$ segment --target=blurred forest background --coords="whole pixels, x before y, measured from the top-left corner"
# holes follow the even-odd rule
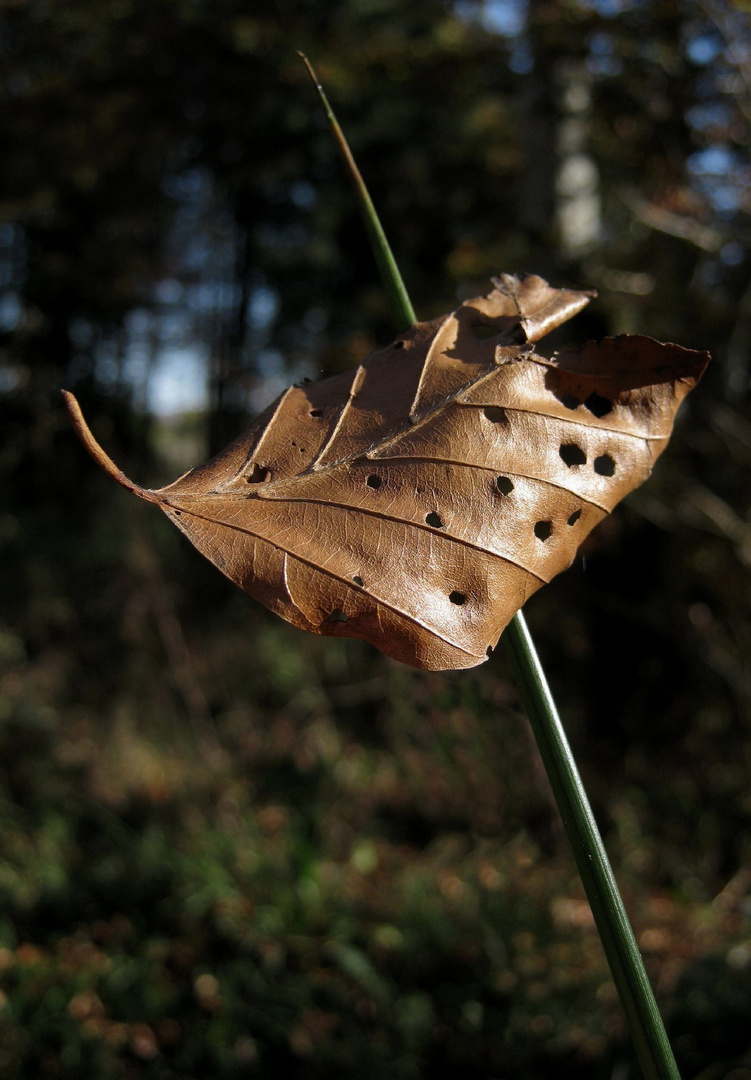
[[[346,179],[296,48],[309,54],[346,129],[422,319],[450,309],[500,271],[541,273],[554,284],[596,288],[600,296],[569,328],[573,340],[634,331],[713,352],[713,365],[681,412],[675,437],[651,479],[596,531],[573,568],[532,600],[528,611],[686,1078],[751,1080],[751,382],[751,20],[745,3],[719,0],[3,0],[0,28],[0,1077],[159,1080],[285,1076],[304,1080],[635,1076],[621,1013],[502,649],[477,671],[443,675],[407,670],[359,642],[308,636],[275,619],[212,569],[160,514],[118,488],[87,459],[61,409],[60,387],[76,391],[99,439],[128,474],[146,485],[162,484],[224,445],[289,382],[346,369],[396,334]]]

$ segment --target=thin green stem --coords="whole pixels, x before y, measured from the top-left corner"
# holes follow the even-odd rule
[[[389,297],[392,311],[402,330],[417,322],[415,313],[405,285],[374,205],[345,137],[314,70],[304,53],[299,52],[318,93],[329,121],[334,138],[341,153],[354,186],[357,200],[378,266],[382,281]]]
[[[517,681],[553,791],[625,1014],[640,1066],[646,1080],[679,1080],[679,1073],[624,905],[541,663],[523,615],[518,611],[505,634]]]
[[[645,1080],[680,1080],[678,1070],[610,864],[538,655],[522,613],[518,611],[504,634],[521,694],[592,911]],[[337,143],[346,162],[384,284],[390,298],[393,314],[401,329],[416,322],[412,304],[371,199],[346,140],[313,69],[306,57],[300,52],[322,101]]]

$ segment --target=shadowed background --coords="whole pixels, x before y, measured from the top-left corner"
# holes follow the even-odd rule
[[[641,0],[246,2],[231,0],[15,0],[0,11],[0,850],[0,1076],[33,1078],[366,1077],[626,1077],[632,1067],[618,1004],[502,650],[475,672],[424,675],[389,661],[361,642],[313,638],[278,621],[228,583],[154,509],[139,503],[100,473],[75,440],[58,398],[61,386],[77,393],[98,438],[130,477],[155,487],[219,449],[290,382],[345,370],[397,333],[336,151],[296,48],[310,55],[349,136],[421,319],[449,310],[499,271],[540,273],[554,284],[597,289],[600,297],[565,330],[571,341],[634,331],[714,353],[711,368],[681,412],[673,441],[649,481],[594,532],[573,568],[534,598],[527,610],[630,911],[684,1076],[751,1080],[751,852],[749,848],[751,488],[749,138],[751,118],[751,25],[741,3]]]

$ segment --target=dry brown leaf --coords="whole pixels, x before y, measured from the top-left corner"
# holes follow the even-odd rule
[[[290,388],[221,454],[160,490],[144,490],[126,479],[94,441],[71,394],[65,400],[80,435],[95,459],[126,488],[160,507],[204,555],[243,589],[294,625],[318,633],[364,638],[398,661],[433,670],[469,668],[485,661],[508,622],[533,592],[570,564],[584,537],[626,494],[646,479],[668,440],[677,407],[704,371],[709,355],[639,336],[620,336],[542,358],[531,345],[583,308],[592,294],[552,288],[540,278],[501,276],[488,296],[467,301],[447,317],[416,325],[389,346],[370,355],[358,369],[317,383]]]

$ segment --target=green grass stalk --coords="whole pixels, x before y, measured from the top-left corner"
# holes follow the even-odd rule
[[[298,52],[315,86],[325,111],[335,140],[343,158],[356,191],[357,201],[372,247],[382,280],[390,301],[392,312],[401,329],[409,327],[417,321],[413,307],[397,264],[374,205],[346,139],[314,70],[304,53]]]
[[[504,635],[519,689],[579,871],[645,1080],[680,1080],[678,1069],[610,863],[538,654],[521,610],[515,615]],[[352,181],[384,285],[390,298],[392,312],[400,330],[417,321],[411,301],[377,213],[345,137],[307,56],[300,53],[321,99]]]
[[[518,612],[504,634],[517,682],[592,911],[601,941],[624,1012],[639,1063],[646,1080],[680,1080],[678,1069],[611,866],[540,660],[522,612]]]

